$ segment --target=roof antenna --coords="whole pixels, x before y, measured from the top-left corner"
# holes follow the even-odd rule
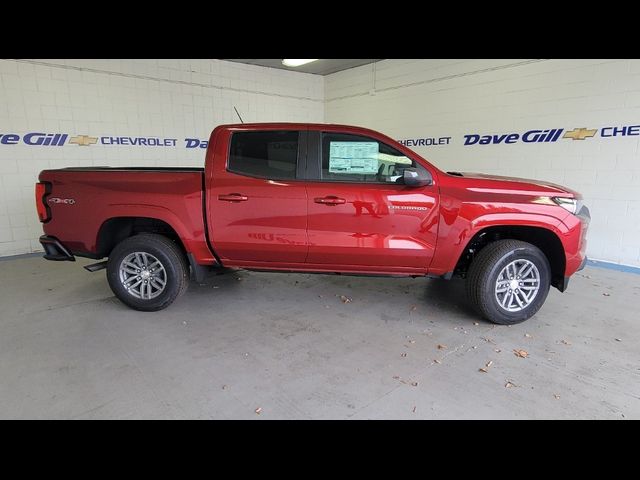
[[[243,123],[244,123],[241,116],[240,115],[236,107],[234,105],[234,109],[239,118],[242,124]]]

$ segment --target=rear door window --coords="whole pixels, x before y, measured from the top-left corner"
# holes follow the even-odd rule
[[[278,180],[289,180],[296,179],[299,140],[300,132],[296,131],[253,131],[232,133],[228,166],[228,171],[239,174],[254,177]]]

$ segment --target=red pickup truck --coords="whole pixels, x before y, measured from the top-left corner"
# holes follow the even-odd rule
[[[546,182],[469,173],[443,172],[416,153],[381,133],[360,127],[320,124],[267,123],[217,126],[210,135],[204,168],[69,168],[41,171],[36,188],[37,209],[45,234],[40,239],[47,260],[75,260],[75,256],[109,260],[84,267],[91,271],[107,268],[107,279],[116,297],[136,310],[153,311],[165,308],[187,289],[189,277],[201,281],[207,268],[239,268],[251,270],[450,278],[454,275],[465,277],[470,302],[482,316],[499,324],[514,324],[528,319],[540,309],[551,285],[564,292],[570,276],[585,264],[586,231],[591,217],[578,192]]]

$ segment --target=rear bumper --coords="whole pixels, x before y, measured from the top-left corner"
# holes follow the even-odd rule
[[[75,257],[56,237],[44,235],[39,238],[39,240],[45,251],[44,258],[48,260],[57,261],[75,261]]]

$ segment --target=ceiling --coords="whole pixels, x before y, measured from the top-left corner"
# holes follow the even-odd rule
[[[282,59],[222,59],[228,61],[256,65],[265,67],[276,68],[293,71],[321,75],[326,75],[363,65],[371,64],[382,59],[321,59],[299,67],[289,67],[282,65]]]

